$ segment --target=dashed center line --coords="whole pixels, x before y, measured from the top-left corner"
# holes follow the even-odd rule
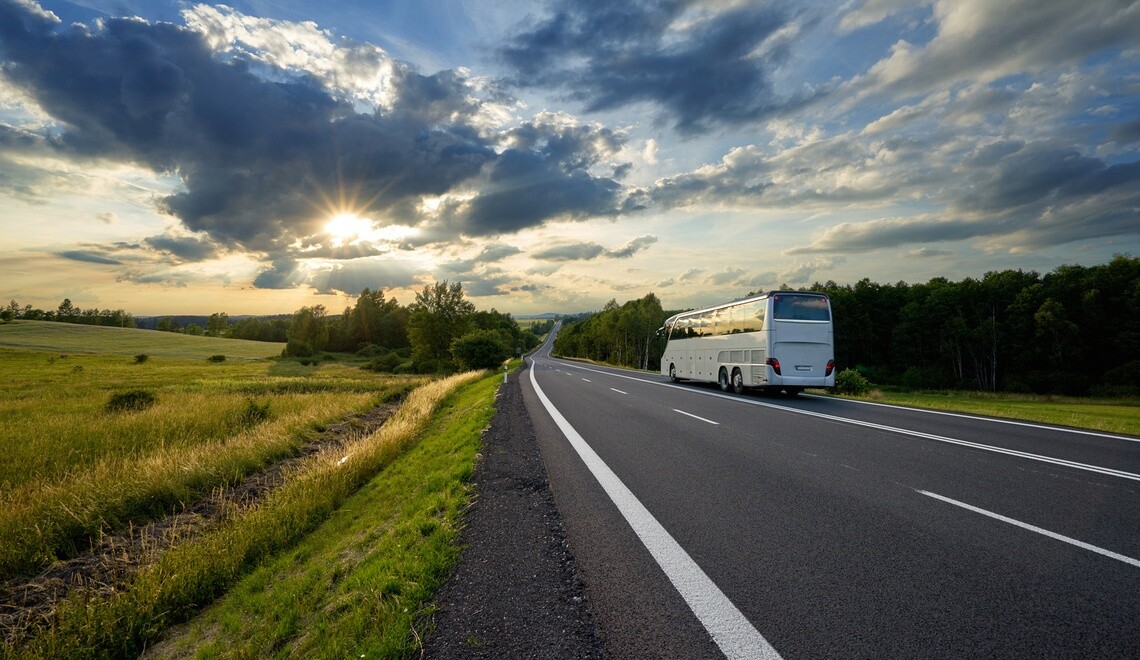
[[[584,378],[580,379],[583,380],[585,382],[592,382],[591,380]]]
[[[627,392],[614,388],[609,388],[613,391],[623,395],[627,395]]]
[[[916,490],[918,493],[991,518],[1073,545],[1140,568],[1140,560],[1105,549],[1011,518],[931,492],[922,490]]]
[[[719,425],[719,422],[713,421],[685,411],[677,409],[672,409],[676,412],[701,421],[714,425]]]

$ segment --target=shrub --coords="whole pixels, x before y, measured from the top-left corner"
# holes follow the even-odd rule
[[[135,363],[141,364],[149,360],[150,355],[143,353],[145,354],[139,354],[135,356]]]
[[[226,361],[226,356],[221,354],[217,355],[213,355],[207,358],[208,361],[216,363],[220,363]]]
[[[376,358],[384,355],[389,351],[385,348],[371,343],[362,347],[355,352],[358,357]]]
[[[311,344],[306,341],[298,339],[289,339],[282,353],[282,357],[308,357],[314,355],[314,350]]]
[[[378,372],[393,372],[402,362],[401,358],[393,351],[381,357],[376,357],[363,367],[368,370]]]
[[[503,340],[498,332],[490,330],[480,330],[465,335],[452,343],[451,351],[455,358],[468,370],[497,368],[512,353],[511,349]]]
[[[853,369],[845,369],[836,375],[834,390],[837,394],[856,395],[864,395],[868,393],[873,385],[862,375],[857,371]]]
[[[270,413],[270,403],[267,401],[260,404],[252,399],[247,399],[245,407],[241,413],[240,418],[240,423],[245,426],[252,426],[258,423],[269,419]]]
[[[106,404],[105,408],[109,412],[117,412],[138,411],[143,410],[152,406],[156,403],[157,399],[156,395],[152,392],[146,390],[136,389],[123,392],[119,392],[112,395]]]

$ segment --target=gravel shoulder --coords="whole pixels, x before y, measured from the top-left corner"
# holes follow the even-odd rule
[[[532,423],[523,400],[519,382],[521,372],[513,372],[500,390],[496,413],[484,437],[484,448],[472,479],[478,495],[465,517],[461,539],[464,549],[452,574],[436,597],[435,630],[425,638],[424,656],[430,658],[601,658],[605,655],[583,582],[572,554],[547,479]]]

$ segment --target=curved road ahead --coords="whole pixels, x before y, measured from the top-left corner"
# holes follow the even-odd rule
[[[611,657],[1140,657],[1140,439],[814,397],[784,398],[727,395],[702,384],[674,384],[657,375],[552,359],[549,341],[534,356],[520,379],[558,506]]]

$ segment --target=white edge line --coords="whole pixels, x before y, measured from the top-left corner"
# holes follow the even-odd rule
[[[1107,468],[1056,458],[983,444],[912,430],[783,406],[728,395],[717,392],[703,391],[670,383],[666,383],[582,367],[585,370],[654,385],[672,388],[701,395],[720,398],[731,401],[783,411],[789,413],[810,416],[837,422],[860,426],[993,452],[1136,481],[1140,481],[1140,474]],[[1051,427],[1041,427],[1061,431],[1070,431],[1070,429]],[[985,421],[993,421],[988,418],[975,417],[974,419]]]
[[[931,492],[915,489],[918,493],[1009,524],[1073,545],[1140,568],[1140,560],[1105,549],[1026,523],[971,505]]]
[[[677,409],[673,409],[673,411],[704,422],[714,425],[719,425],[719,422],[713,421],[682,410]]]
[[[535,392],[551,417],[631,527],[720,649],[729,658],[756,658],[778,660],[781,656],[625,485],[554,406],[538,384],[533,367],[530,371],[530,380]]]
[[[838,397],[830,397],[804,393],[800,396],[807,398],[837,400],[856,404],[912,411],[929,414],[979,420],[996,423],[1085,435],[1132,442],[1140,442],[1139,438],[1088,430],[1053,426],[1028,422],[985,416],[980,416],[957,412],[933,410],[919,407],[890,404]]]

